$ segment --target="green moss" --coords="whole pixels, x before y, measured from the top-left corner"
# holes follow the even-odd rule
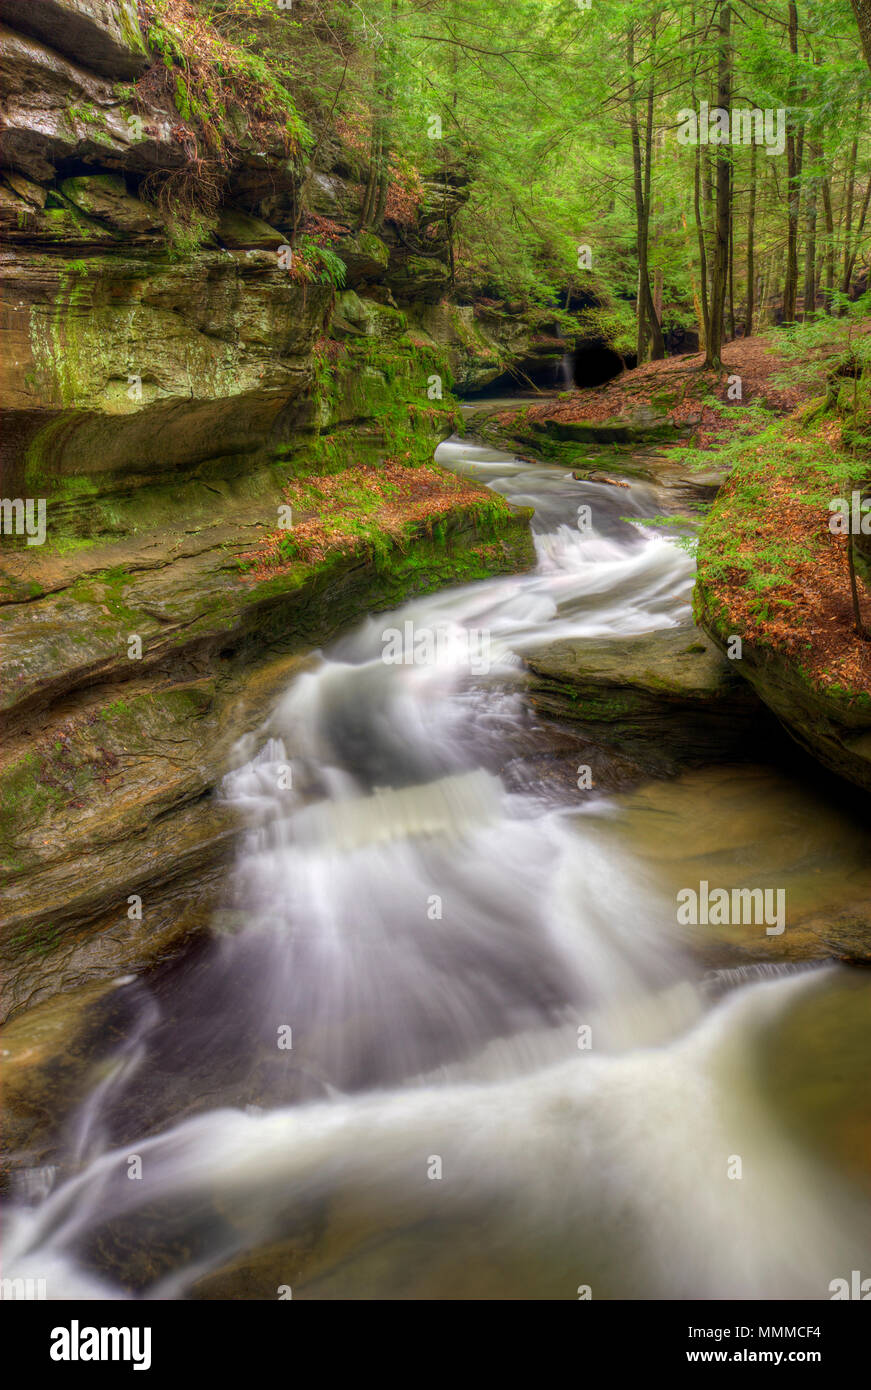
[[[23,928],[9,937],[9,945],[15,950],[22,951],[27,954],[41,957],[50,954],[59,943],[62,933],[61,927],[51,923]]]
[[[52,395],[59,396],[63,407],[75,406],[87,392],[95,358],[99,359],[100,345],[84,315],[77,311],[91,305],[92,287],[89,279],[91,267],[85,260],[67,262],[60,277],[58,293],[51,313],[48,317],[34,306],[31,311],[30,333],[32,354],[39,376],[45,384],[41,393],[50,399]]]
[[[507,508],[496,516],[483,508],[476,514],[465,508],[444,516],[440,525],[428,527],[419,523],[410,529],[403,545],[387,546],[374,557],[383,601],[393,606],[414,595],[426,593],[447,585],[472,583],[499,573],[513,573],[534,563],[534,550],[528,525],[529,515],[512,515]],[[489,538],[498,538],[499,544],[486,544]]]
[[[35,822],[39,821],[49,808],[64,805],[69,795],[46,783],[40,775],[40,762],[35,753],[29,752],[5,769],[0,777],[0,840],[4,847],[4,858],[7,843],[11,844],[22,829]]]
[[[70,597],[76,602],[94,605],[98,610],[107,609],[113,618],[125,627],[134,630],[144,621],[142,614],[136,612],[126,605],[123,599],[123,591],[130,582],[130,576],[122,567],[101,571],[77,581],[69,590]],[[106,637],[113,646],[117,640],[117,628],[106,627]]]
[[[92,548],[99,543],[95,538],[61,536],[50,539],[46,544],[46,549],[61,556],[87,550]]]
[[[119,23],[127,45],[135,53],[147,53],[139,25],[137,6],[134,0],[122,0],[114,6],[114,18]],[[116,85],[115,90],[123,95],[126,89],[132,92],[132,86],[128,84]]]
[[[451,376],[446,352],[435,345],[423,347],[407,338],[391,339],[369,333],[349,344],[335,344],[329,352],[325,347],[313,355],[314,393],[318,425],[307,465],[311,471],[340,471],[344,466],[352,448],[354,462],[377,462],[386,455],[411,465],[430,461],[436,444],[460,424],[459,402],[450,394]],[[427,396],[427,382],[433,374],[441,377],[444,395],[442,401],[430,401]],[[404,327],[404,317],[397,312],[377,305],[378,313]],[[355,427],[353,443],[344,439],[340,430],[345,423],[357,426],[365,421],[365,430]]]
[[[129,705],[124,701],[120,699],[101,709],[100,716],[105,721],[110,722],[116,719],[120,716],[129,716],[131,712]]]
[[[179,113],[185,121],[190,121],[192,113],[191,106],[191,99],[186,85],[180,73],[176,79],[176,84],[174,94],[174,103]]]
[[[167,710],[173,720],[182,720],[199,717],[207,712],[213,704],[214,692],[210,682],[205,685],[190,686],[158,692],[154,698]]]
[[[99,487],[95,479],[86,475],[72,475],[58,479],[53,492],[53,499],[71,501],[99,494]]]

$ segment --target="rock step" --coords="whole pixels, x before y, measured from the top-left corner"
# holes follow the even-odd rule
[[[753,760],[779,731],[762,704],[705,634],[690,623],[628,638],[564,639],[526,652],[532,702],[541,713],[582,723],[588,735],[596,741],[616,747],[645,770],[659,775],[702,763]]]

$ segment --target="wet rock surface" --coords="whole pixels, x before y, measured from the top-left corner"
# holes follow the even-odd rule
[[[776,729],[763,707],[710,640],[690,623],[637,637],[559,641],[526,653],[532,699],[540,713],[579,722],[594,740],[611,745],[650,771],[669,771],[707,761],[752,760]]]
[[[838,776],[867,792],[871,792],[871,700],[866,693],[829,686],[825,688],[807,678],[799,662],[767,649],[760,649],[745,640],[740,664],[741,674],[795,742],[807,755]],[[729,637],[706,602],[704,585],[698,587],[700,622],[719,647],[724,647]]]

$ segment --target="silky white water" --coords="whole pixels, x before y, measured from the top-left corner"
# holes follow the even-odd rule
[[[454,440],[440,448],[439,462],[475,474],[516,502],[536,506],[537,570],[438,593],[368,619],[298,675],[262,728],[244,735],[221,792],[249,827],[225,893],[227,929],[172,1014],[147,994],[132,1042],[75,1120],[72,1161],[83,1165],[36,1206],[20,1206],[8,1222],[3,1273],[47,1278],[50,1297],[189,1296],[275,1297],[286,1284],[296,1297],[361,1298],[592,1297],[827,1298],[829,1281],[860,1266],[868,1205],[801,1145],[765,1103],[756,1072],[779,1018],[840,973],[832,967],[779,975],[724,973],[718,1000],[675,929],[675,904],[651,862],[615,834],[624,813],[620,796],[568,795],[559,784],[524,783],[524,757],[542,733],[524,694],[522,653],[543,640],[640,633],[686,620],[694,566],[681,548],[627,520],[661,510],[652,488],[577,483],[556,467],[527,464]],[[142,1108],[143,1133],[126,1133],[110,1112],[120,1089],[162,1090],[167,1036],[196,1072],[177,1123],[157,1123]],[[177,1254],[137,1280],[118,1279],[99,1257],[101,1231],[117,1229],[133,1250],[169,1232]],[[388,633],[436,635],[427,661],[384,661]],[[207,1278],[222,1268],[248,1271],[246,1284],[215,1293]],[[591,507],[591,530],[575,525],[579,504]]]

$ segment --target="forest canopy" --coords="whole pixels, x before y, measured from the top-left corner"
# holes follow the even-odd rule
[[[515,0],[508,10],[500,0],[286,0],[233,0],[212,6],[207,18],[179,0],[152,0],[146,11],[171,63],[181,67],[182,108],[204,146],[220,147],[221,105],[228,95],[201,83],[192,100],[183,86],[210,56],[212,77],[222,70],[259,120],[288,140],[303,189],[325,147],[338,144],[355,160],[361,184],[360,227],[378,232],[387,220],[399,228],[413,217],[427,182],[444,188],[444,216],[431,229],[448,240],[452,292],[580,310],[614,347],[639,361],[664,355],[669,334],[695,333],[715,365],[723,342],[767,325],[840,310],[866,286],[871,188],[871,141],[867,130],[871,80],[862,44],[870,34],[865,0],[732,1],[674,0]],[[219,36],[226,52],[204,54],[208,30]],[[232,73],[227,54],[244,54],[245,73]]]

